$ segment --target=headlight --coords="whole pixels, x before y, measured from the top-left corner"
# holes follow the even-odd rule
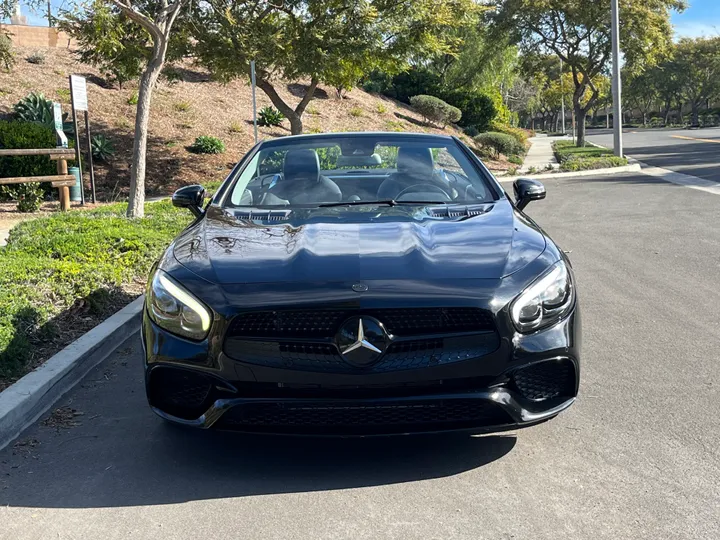
[[[162,270],[158,270],[154,275],[147,294],[147,306],[150,317],[157,325],[174,334],[194,340],[201,341],[207,336],[211,323],[210,311],[198,300],[173,280]]]
[[[564,262],[560,260],[546,273],[521,293],[511,305],[511,316],[515,325],[520,332],[531,332],[552,324],[568,313],[572,307],[574,294],[571,278]]]

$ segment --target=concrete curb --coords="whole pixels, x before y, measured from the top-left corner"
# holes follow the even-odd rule
[[[502,182],[513,182],[516,178],[543,179],[568,178],[592,176],[611,175],[632,172],[641,172],[641,167],[639,163],[636,163],[625,166],[601,169],[579,171],[573,172],[550,173],[531,175],[526,175],[522,174],[511,177],[505,176],[497,178]]]
[[[69,345],[42,365],[0,393],[0,450],[15,439],[26,428],[33,423],[49,409],[52,405],[79,382],[93,368],[114,351],[117,346],[138,330],[144,300],[142,296]]]

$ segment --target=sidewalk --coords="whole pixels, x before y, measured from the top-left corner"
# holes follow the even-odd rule
[[[542,135],[537,135],[529,140],[531,146],[526,156],[523,164],[519,171],[521,173],[527,172],[530,168],[534,168],[536,172],[547,172],[548,165],[551,165],[554,170],[560,167],[556,160],[552,148],[553,141],[569,139],[566,137],[549,137]]]

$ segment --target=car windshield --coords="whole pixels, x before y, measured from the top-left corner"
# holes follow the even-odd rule
[[[488,202],[494,198],[481,174],[458,145],[450,138],[417,137],[357,134],[334,137],[305,137],[271,142],[263,145],[235,179],[225,206],[293,207],[347,206],[380,203],[389,205],[420,203],[443,204]]]

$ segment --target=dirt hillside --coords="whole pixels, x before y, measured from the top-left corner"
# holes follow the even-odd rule
[[[149,195],[166,195],[181,185],[222,180],[233,165],[253,145],[252,106],[250,86],[242,80],[225,85],[212,81],[209,74],[190,65],[178,68],[183,80],[176,82],[161,81],[153,99],[149,144],[147,190]],[[97,164],[95,171],[100,199],[106,202],[126,197],[129,181],[129,161],[132,144],[135,106],[129,103],[136,92],[136,85],[127,85],[120,89],[106,84],[96,69],[78,61],[72,51],[65,49],[45,50],[46,63],[38,65],[25,60],[35,50],[16,48],[18,62],[12,73],[0,73],[0,114],[9,113],[16,102],[33,90],[41,92],[47,97],[62,102],[65,111],[70,111],[68,85],[68,76],[73,73],[87,76],[92,134],[104,134],[114,145],[116,152],[109,164]],[[342,99],[337,99],[334,89],[319,87],[304,116],[305,132],[358,131],[378,130],[434,132],[466,136],[452,127],[441,130],[425,125],[411,108],[391,99],[354,89]],[[209,156],[190,153],[187,148],[200,135],[219,136],[228,148],[224,154]],[[303,89],[299,84],[278,84],[278,91],[285,99],[297,103]],[[261,139],[289,135],[289,124],[286,120],[280,128],[260,128]],[[257,90],[258,108],[272,104],[263,92]],[[492,167],[502,170],[504,164],[488,163]]]

